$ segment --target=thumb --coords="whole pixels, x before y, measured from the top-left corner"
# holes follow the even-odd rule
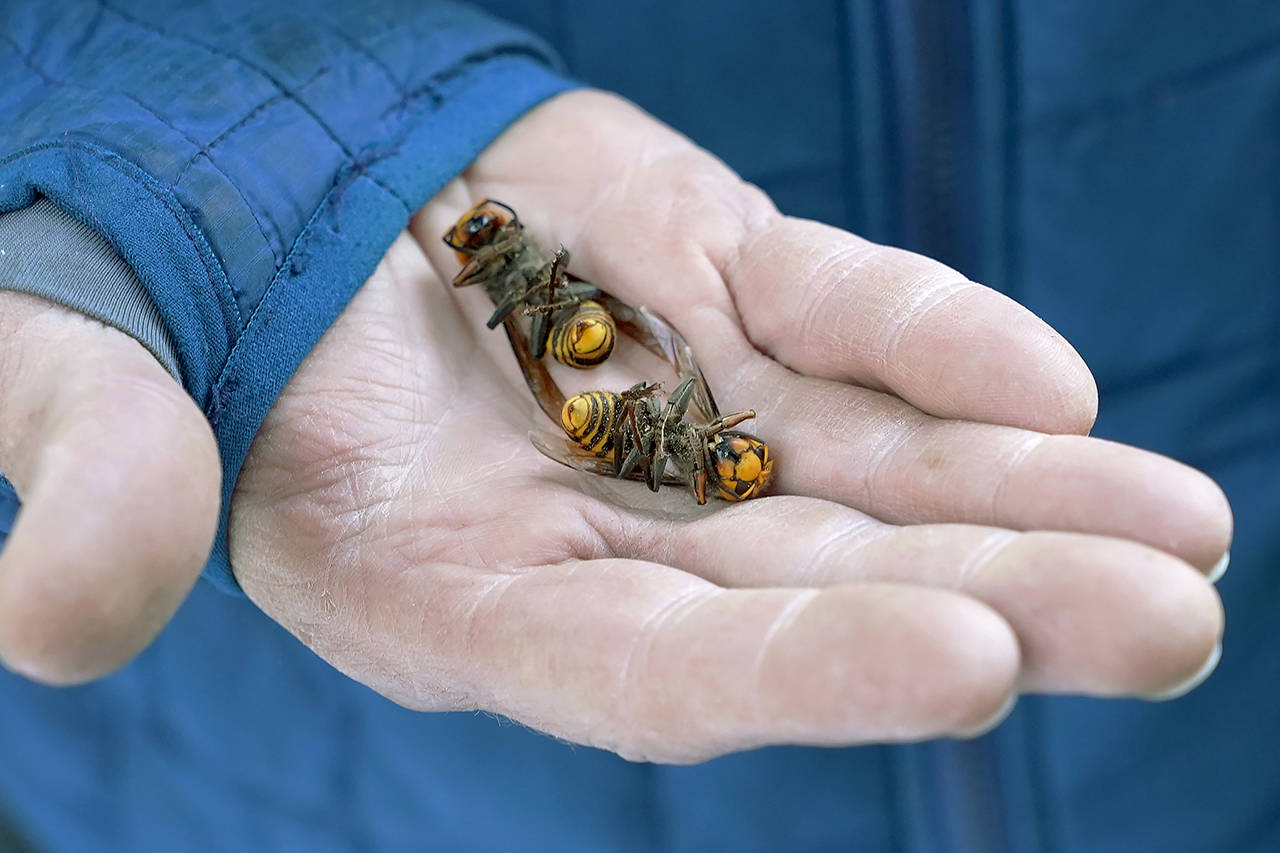
[[[205,418],[187,394],[141,345],[114,329],[32,296],[0,292],[0,467],[14,485],[23,503],[0,557],[0,663],[24,675],[49,684],[72,684],[99,677],[125,664],[154,638],[184,599],[203,566],[215,531],[219,504],[220,468],[215,442]]]

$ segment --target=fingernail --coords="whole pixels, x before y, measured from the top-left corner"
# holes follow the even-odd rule
[[[976,727],[963,731],[955,733],[954,737],[958,739],[975,739],[989,733],[998,727],[1011,714],[1015,707],[1018,699],[1018,693],[1013,693],[993,716]]]
[[[1228,550],[1208,573],[1207,577],[1210,583],[1217,583],[1225,574],[1228,568],[1230,561],[1230,553]]]
[[[1166,701],[1178,698],[1188,693],[1207,679],[1216,668],[1220,660],[1222,652],[1222,646],[1219,642],[1212,653],[1201,668],[1188,679],[1167,690],[1147,695],[1143,698],[1153,701]]]

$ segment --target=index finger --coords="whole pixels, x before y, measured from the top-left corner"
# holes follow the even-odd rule
[[[460,212],[475,198],[497,198],[516,207],[522,219],[546,245],[565,244],[573,253],[571,270],[629,303],[649,306],[665,316],[700,350],[705,347],[689,318],[693,309],[712,308],[731,318],[753,345],[796,372],[891,392],[928,414],[1012,426],[1052,433],[1088,432],[1097,411],[1096,387],[1084,362],[1061,336],[1019,304],[924,256],[871,243],[839,229],[781,215],[767,197],[709,154],[624,102],[597,94],[577,93],[547,102],[477,161],[453,190]],[[420,221],[413,229],[424,243],[437,241],[443,217],[428,238]]]
[[[1098,409],[1096,386],[1083,360],[1058,333],[1018,303],[925,256],[873,243],[820,223],[781,216],[750,232],[720,267],[752,343],[798,372],[889,391],[934,416],[988,422],[1053,433],[1088,432]]]

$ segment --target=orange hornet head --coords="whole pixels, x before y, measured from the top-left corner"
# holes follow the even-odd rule
[[[518,219],[512,209],[506,205],[490,199],[484,199],[469,210],[444,234],[443,241],[454,249],[460,261],[465,264],[471,255],[479,248],[492,240],[501,228],[509,223],[518,223]]]
[[[735,431],[722,431],[714,440],[711,450],[718,477],[718,495],[726,501],[740,501],[759,496],[767,487],[772,475],[773,461],[769,446],[753,436]]]

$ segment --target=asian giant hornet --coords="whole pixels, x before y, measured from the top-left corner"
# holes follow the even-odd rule
[[[543,365],[530,357],[528,343],[507,327],[527,383],[545,412],[562,426],[562,436],[535,430],[529,436],[538,450],[556,462],[587,472],[642,480],[655,492],[664,484],[688,486],[699,504],[705,504],[708,491],[724,500],[739,501],[759,496],[766,488],[773,472],[773,459],[769,446],[758,438],[731,428],[755,415],[750,410],[722,416],[689,346],[676,330],[646,308],[635,309],[614,298],[603,296],[610,312],[631,337],[670,363],[683,380],[662,406],[657,399],[660,385],[643,381],[622,392],[590,391],[566,399]],[[685,419],[692,406],[698,418],[692,421]]]
[[[519,309],[531,318],[529,335],[532,358],[541,359],[549,345],[554,359],[571,367],[586,368],[600,364],[611,355],[616,337],[616,324],[598,300],[600,290],[567,274],[569,252],[562,247],[549,259],[525,230],[513,208],[487,198],[467,211],[443,236],[444,243],[454,249],[463,266],[452,282],[455,287],[483,284],[496,308],[486,324],[492,330]]]
[[[772,459],[767,444],[750,435],[730,429],[755,414],[749,410],[716,417],[709,422],[695,423],[685,419],[698,379],[686,377],[661,408],[655,398],[661,386],[643,381],[620,393],[594,391],[571,396],[562,407],[561,424],[572,442],[534,444],[553,460],[581,470],[627,477],[637,474],[655,493],[663,483],[688,485],[699,505],[705,504],[709,484],[717,496],[733,502],[753,498],[765,489],[772,473]]]

